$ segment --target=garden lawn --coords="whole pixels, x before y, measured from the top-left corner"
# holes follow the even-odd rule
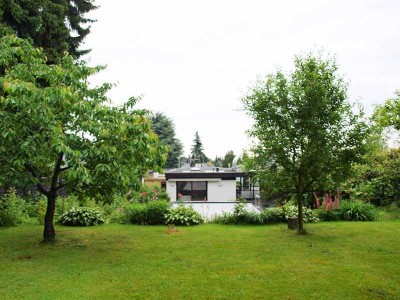
[[[0,229],[0,299],[400,299],[400,220],[368,223],[330,222],[305,225],[309,235],[299,236],[286,228],[284,224],[261,226],[204,225],[195,227],[179,227],[177,233],[165,234],[166,226],[107,225],[85,228],[56,227],[58,243],[50,245],[39,244],[42,231],[42,226],[24,226]]]

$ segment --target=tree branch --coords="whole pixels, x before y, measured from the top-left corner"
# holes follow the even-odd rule
[[[52,178],[51,185],[51,191],[56,191],[57,189],[58,178],[59,174],[61,171],[61,166],[63,158],[63,152],[60,152],[55,166]]]
[[[37,179],[40,181],[41,181],[41,177],[39,173],[37,171],[35,167],[29,163],[25,163],[24,165],[27,170]],[[40,182],[36,184],[37,187],[41,193],[47,196],[49,193],[49,191],[45,189],[45,188]]]
[[[60,168],[60,172],[66,171],[67,170],[71,168],[71,166],[67,166],[67,167]]]

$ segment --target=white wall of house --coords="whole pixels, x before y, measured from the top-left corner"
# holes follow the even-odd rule
[[[208,182],[208,202],[232,202],[236,200],[236,181],[234,180],[222,180],[218,182]]]
[[[207,181],[207,202],[232,202],[236,200],[236,180],[228,180],[214,179],[216,178],[210,179],[193,179],[187,178],[189,179],[171,179],[167,180],[166,190],[172,202],[176,202],[177,192],[177,181]]]

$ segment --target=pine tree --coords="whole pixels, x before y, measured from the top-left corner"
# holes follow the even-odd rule
[[[79,50],[79,46],[90,31],[90,26],[87,25],[94,21],[83,16],[97,7],[93,4],[93,0],[0,0],[0,36],[14,34],[21,38],[28,39],[37,47],[41,47],[46,55],[48,63],[53,63],[58,61],[60,57],[64,56],[64,52],[69,52],[76,59],[90,51],[91,50]]]
[[[197,130],[193,142],[194,143],[191,148],[191,153],[190,157],[192,161],[192,165],[196,163],[206,163],[208,160],[207,156],[204,154],[203,150],[203,145],[199,135]]]

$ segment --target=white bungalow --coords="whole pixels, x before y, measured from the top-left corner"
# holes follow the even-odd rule
[[[250,174],[246,172],[230,169],[214,168],[200,165],[193,168],[186,168],[173,170],[165,172],[166,182],[166,190],[171,200],[173,206],[183,203],[191,206],[197,211],[206,219],[211,219],[216,215],[233,211],[236,199],[240,196],[248,200],[247,208],[250,212],[258,209],[252,204],[259,198],[259,189],[250,184]]]

